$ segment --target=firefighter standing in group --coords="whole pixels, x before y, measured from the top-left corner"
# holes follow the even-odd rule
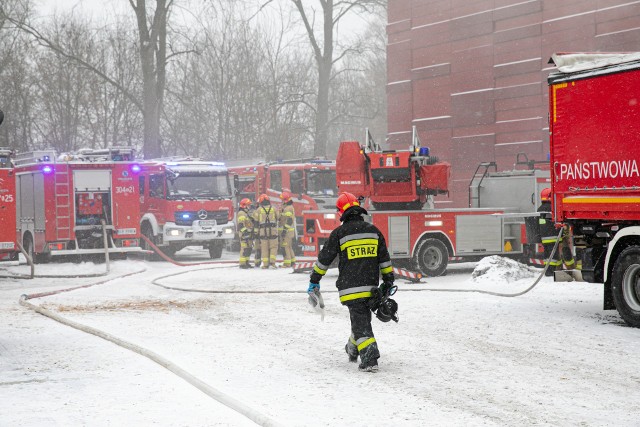
[[[239,210],[237,216],[237,223],[238,233],[240,240],[240,248],[239,267],[242,269],[246,269],[251,268],[249,261],[253,246],[254,222],[251,216],[251,199],[245,198],[239,202]]]
[[[283,191],[280,196],[282,203],[280,214],[279,230],[280,236],[280,244],[283,250],[283,267],[290,267],[295,264],[296,261],[293,249],[293,244],[295,237],[296,225],[295,210],[293,206],[292,194],[287,191]]]
[[[558,242],[558,247],[553,257],[549,257],[558,239],[558,231],[556,228],[551,216],[551,188],[546,188],[541,191],[540,197],[542,202],[537,211],[541,214],[539,218],[539,231],[544,250],[545,263],[549,265],[545,273],[546,276],[553,276],[555,271],[562,270],[563,262],[567,269],[574,269],[575,262],[570,244],[569,228],[565,226]]]
[[[345,347],[350,361],[356,362],[359,355],[361,360],[358,370],[375,373],[378,369],[379,350],[371,327],[372,311],[371,300],[375,298],[375,294],[390,295],[394,280],[393,270],[384,237],[378,228],[364,220],[362,215],[368,212],[359,205],[358,199],[351,193],[341,193],[336,203],[342,224],[333,230],[329,238],[320,251],[311,276],[308,291],[311,293],[320,288],[319,282],[335,258],[339,257],[339,275],[336,283],[341,303],[349,308],[351,324],[351,335]],[[383,284],[378,288],[380,274],[382,274]]]
[[[257,220],[256,218],[257,206],[253,203],[250,211],[250,218],[253,223],[253,228],[252,233],[254,253],[254,267],[260,267],[262,263],[261,256],[261,241],[259,235],[259,230]]]
[[[278,249],[278,226],[279,216],[277,210],[271,204],[269,198],[266,194],[261,194],[258,199],[258,207],[254,213],[254,219],[257,224],[259,237],[261,244],[261,268],[266,270],[269,266],[276,267],[276,260]]]

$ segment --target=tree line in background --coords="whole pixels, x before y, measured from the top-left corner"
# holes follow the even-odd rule
[[[130,0],[131,12],[102,23],[72,13],[43,17],[36,14],[31,0],[4,0],[0,8],[0,107],[5,113],[5,122],[0,129],[0,144],[21,151],[49,148],[65,153],[83,148],[104,148],[112,146],[133,146],[149,158],[177,155],[187,155],[215,160],[259,158],[271,160],[335,154],[339,140],[361,139],[367,127],[378,137],[386,135],[386,71],[384,2],[377,0],[312,0],[266,0],[250,15],[244,12],[252,2],[233,0],[190,2],[186,0]],[[366,14],[370,23],[359,37],[341,36],[340,23],[349,14]],[[189,23],[172,21],[176,8],[189,8]],[[269,9],[278,19],[263,17]]]

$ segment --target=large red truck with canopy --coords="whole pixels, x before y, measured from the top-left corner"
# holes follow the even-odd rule
[[[604,309],[617,309],[625,321],[632,326],[640,327],[640,79],[640,53],[625,54],[556,54],[551,58],[558,70],[549,75],[549,116],[553,219],[572,228],[574,245],[583,252],[581,277],[587,282],[604,283]],[[556,273],[556,281],[565,275]]]

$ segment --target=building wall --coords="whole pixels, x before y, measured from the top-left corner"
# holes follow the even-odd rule
[[[465,207],[468,203],[468,185],[478,164],[483,161],[497,161],[498,170],[512,169],[518,153],[525,152],[530,160],[546,160],[549,149],[547,114],[548,100],[546,77],[554,67],[547,62],[554,52],[615,52],[640,50],[640,1],[621,0],[388,0],[388,80],[387,89],[388,111],[388,141],[392,149],[406,149],[410,141],[412,127],[416,126],[423,145],[429,146],[433,155],[452,164],[451,193],[449,197],[437,197],[436,202],[439,207]]]

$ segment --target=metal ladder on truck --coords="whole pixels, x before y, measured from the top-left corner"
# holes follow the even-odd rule
[[[483,162],[478,165],[472,177],[471,181],[469,185],[469,208],[480,207],[480,190],[482,182],[489,172],[489,168],[493,168],[493,172],[497,172],[497,166],[496,162]]]

